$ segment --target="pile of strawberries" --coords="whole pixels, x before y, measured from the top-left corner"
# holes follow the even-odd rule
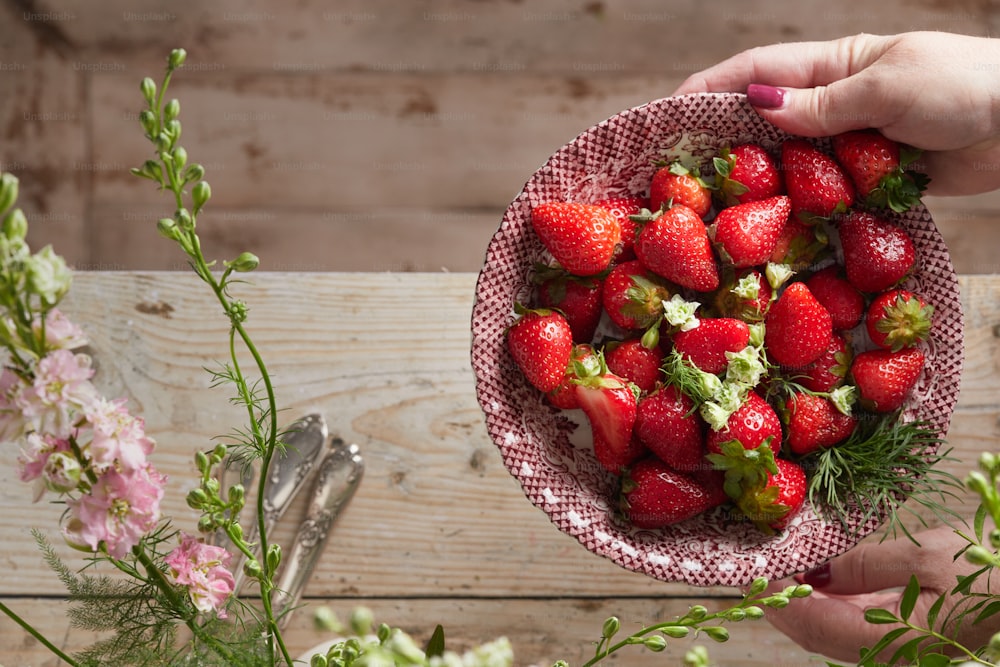
[[[535,268],[532,303],[517,305],[517,319],[507,332],[508,351],[529,382],[559,410],[582,410],[590,423],[596,460],[621,480],[620,507],[634,526],[653,529],[682,521],[726,502],[767,533],[784,527],[804,503],[808,481],[802,458],[848,441],[864,417],[899,411],[926,363],[920,344],[930,333],[933,308],[922,296],[898,287],[915,270],[916,256],[910,236],[885,211],[905,211],[918,203],[927,178],[909,169],[915,154],[871,129],[833,136],[831,154],[802,139],[786,139],[773,154],[753,142],[727,147],[708,165],[659,164],[646,193],[591,203],[552,201],[533,207],[531,225],[554,261]]]

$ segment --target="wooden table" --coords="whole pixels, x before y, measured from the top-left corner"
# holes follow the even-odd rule
[[[551,525],[525,498],[488,437],[476,398],[468,348],[475,274],[343,274],[271,273],[256,275],[239,295],[250,303],[249,327],[273,373],[280,402],[290,419],[315,409],[325,413],[332,432],[360,445],[367,463],[366,476],[353,502],[341,519],[305,595],[311,609],[326,604],[344,619],[357,604],[371,607],[379,619],[426,640],[436,623],[444,624],[450,647],[460,648],[502,635],[513,640],[519,665],[566,659],[577,666],[586,658],[606,616],[619,615],[626,629],[682,614],[692,603],[720,606],[735,597],[734,591],[661,583],[627,571],[587,551]],[[211,388],[204,368],[225,357],[227,324],[207,291],[188,273],[78,273],[65,309],[90,333],[99,386],[110,396],[126,396],[158,442],[154,463],[171,477],[165,509],[177,526],[193,530],[196,515],[184,505],[184,492],[192,487],[193,452],[212,446],[212,438],[242,424],[245,415],[228,403],[228,391]],[[87,634],[65,630],[63,590],[33,547],[28,530],[37,526],[58,542],[56,506],[30,503],[30,489],[17,480],[14,447],[0,452],[0,535],[4,542],[0,599],[71,650],[87,644]],[[965,276],[961,281],[966,317],[967,359],[963,391],[949,439],[959,459],[953,471],[963,475],[983,449],[996,451],[1000,413],[1000,276]],[[807,655],[763,621],[734,627],[730,643],[708,647],[719,665],[806,665]],[[57,662],[9,620],[0,618],[0,662],[8,666],[53,665]],[[302,651],[323,639],[307,609],[295,614],[287,634],[292,651]],[[677,640],[659,658],[635,648],[610,665],[675,664],[691,643]],[[302,496],[275,539],[287,543],[306,506]],[[60,548],[70,563],[82,563],[76,554]]]

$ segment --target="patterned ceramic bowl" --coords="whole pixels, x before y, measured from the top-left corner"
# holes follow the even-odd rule
[[[658,100],[620,113],[591,128],[556,152],[530,179],[508,208],[486,251],[485,264],[478,278],[472,322],[472,359],[478,399],[486,417],[487,428],[511,474],[518,479],[527,497],[562,531],[576,538],[584,547],[626,568],[665,581],[681,581],[696,585],[744,585],[759,575],[774,579],[811,568],[845,551],[879,527],[877,519],[845,529],[837,522],[825,522],[808,506],[778,535],[766,536],[722,507],[666,529],[644,530],[628,525],[614,510],[618,480],[599,466],[589,445],[590,429],[581,413],[556,411],[524,378],[507,352],[505,330],[514,320],[514,302],[526,302],[532,290],[527,279],[534,264],[548,256],[530,226],[531,207],[554,200],[593,202],[611,196],[646,194],[658,158],[712,157],[723,146],[752,140],[772,150],[789,136],[759,117],[740,94],[698,94]],[[925,296],[935,309],[932,338],[926,343],[927,365],[906,408],[910,416],[925,420],[944,437],[958,396],[963,353],[963,325],[957,279],[946,247],[927,210],[920,207],[893,218],[909,231],[918,253],[919,268],[905,286]],[[829,141],[817,140],[816,145],[829,150]]]

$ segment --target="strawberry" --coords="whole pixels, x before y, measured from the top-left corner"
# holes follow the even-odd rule
[[[595,204],[608,210],[618,219],[621,226],[621,249],[617,259],[621,260],[632,257],[635,238],[638,230],[636,224],[630,216],[638,215],[643,209],[649,209],[650,205],[648,198],[640,197],[614,197],[595,202]]]
[[[550,404],[557,408],[567,410],[580,408],[576,393],[579,380],[599,374],[601,370],[600,361],[590,344],[578,344],[573,347],[568,365],[562,381],[556,388],[548,392],[546,396]]]
[[[662,385],[639,401],[634,431],[637,437],[650,451],[675,470],[693,471],[704,466],[704,423],[698,415],[693,400],[673,385]]]
[[[621,226],[619,220],[605,208],[589,204],[562,202],[550,202],[535,207],[531,214],[532,226],[544,246],[564,269],[575,275],[589,276],[602,272],[608,267],[621,240]]]
[[[662,376],[660,368],[662,360],[662,355],[657,344],[652,348],[646,347],[641,338],[631,338],[619,342],[615,341],[609,342],[605,347],[605,357],[607,366],[610,371],[637,386],[641,392],[646,393],[653,390],[657,382]]]
[[[860,322],[865,310],[864,296],[848,281],[842,276],[840,268],[834,264],[815,273],[805,281],[810,290],[816,298],[830,313],[835,331],[852,329]]]
[[[707,463],[703,463],[699,468],[690,472],[691,477],[705,489],[708,495],[710,507],[716,507],[730,501],[731,500],[725,489],[725,471],[710,468]]]
[[[710,211],[712,202],[711,191],[705,182],[696,174],[676,161],[668,165],[660,167],[654,174],[651,181],[649,198],[650,208],[655,211],[661,209],[664,205],[675,204],[682,204],[692,209],[700,218],[704,218]]]
[[[764,274],[757,269],[744,269],[737,273],[730,271],[724,271],[721,285],[713,300],[713,305],[720,316],[737,318],[750,323],[754,323],[763,321],[771,302],[773,291]]]
[[[862,292],[877,293],[888,289],[903,280],[914,268],[916,255],[913,243],[905,230],[893,223],[867,212],[855,211],[839,222],[838,229],[842,246],[847,279]]]
[[[621,503],[623,511],[631,524],[639,528],[654,529],[672,525],[698,515],[712,506],[712,501],[707,490],[689,476],[673,470],[660,459],[650,456],[637,461],[629,469],[623,481]]]
[[[542,392],[548,392],[556,388],[561,382],[566,372],[573,346],[571,329],[565,317],[560,312],[543,309],[527,310],[519,306],[515,310],[522,315],[508,330],[507,335],[508,349],[515,362],[530,383]]]
[[[536,273],[534,277],[537,282],[537,301],[542,308],[557,309],[566,317],[572,331],[574,343],[583,343],[591,341],[602,316],[602,291],[603,283],[598,277],[577,277],[562,270],[549,267],[541,267]]]
[[[618,473],[643,451],[632,436],[637,406],[637,389],[625,380],[607,371],[599,375],[578,380],[576,397],[591,426],[595,454],[601,465],[611,472]]]
[[[782,194],[784,187],[777,165],[771,155],[760,144],[744,143],[722,151],[713,161],[716,172],[715,186],[723,205],[728,206],[767,199]]]
[[[723,454],[722,443],[734,440],[738,441],[747,450],[755,449],[767,442],[772,451],[777,453],[780,447],[783,435],[780,419],[771,405],[755,392],[751,391],[742,405],[730,415],[725,428],[718,430],[710,430],[706,437],[706,448],[710,453]]]
[[[750,332],[748,325],[741,320],[730,318],[700,318],[696,327],[685,331],[679,331],[673,336],[674,349],[695,366],[705,372],[719,374],[726,370],[728,363],[726,352],[739,352],[749,344]]]
[[[776,243],[770,258],[771,262],[778,264],[789,264],[793,270],[800,271],[812,265],[823,255],[829,251],[828,238],[822,225],[816,224],[806,224],[793,215],[788,220]]]
[[[895,351],[907,347],[911,347],[925,340],[929,335],[934,308],[921,297],[909,291],[901,289],[894,289],[878,295],[869,306],[866,316],[866,328],[871,339],[877,346]]]
[[[815,392],[826,393],[843,384],[851,363],[853,352],[843,337],[835,333],[831,337],[827,350],[814,361],[796,372],[794,380],[807,390]]]
[[[881,349],[865,351],[858,354],[852,363],[850,373],[857,388],[860,402],[863,408],[880,413],[891,412],[901,407],[923,370],[925,359],[923,352],[916,348],[905,348],[898,351]]]
[[[791,200],[793,213],[806,221],[812,218],[830,218],[833,214],[845,211],[854,204],[854,187],[848,176],[833,158],[819,150],[803,139],[788,139],[782,144],[781,159],[787,193]]]
[[[755,517],[759,526],[762,521],[767,523],[767,527],[774,530],[780,530],[786,527],[804,504],[807,491],[807,481],[805,473],[801,466],[789,460],[776,458],[775,462],[778,472],[769,474],[767,486],[762,494],[755,500],[759,513]]]
[[[765,321],[765,344],[769,357],[780,365],[792,368],[801,368],[813,362],[827,349],[832,332],[832,319],[829,312],[818,302],[804,282],[793,282],[785,288],[781,295],[771,306]]]
[[[834,446],[849,437],[857,425],[857,419],[838,410],[828,397],[801,392],[794,392],[785,402],[783,410],[787,425],[787,434],[786,439],[790,450],[797,455],[805,455],[823,448]]]
[[[737,268],[746,268],[766,263],[773,252],[788,219],[791,209],[790,198],[782,195],[766,199],[739,204],[724,209],[718,213],[712,225],[710,234],[720,249],[720,256]]]
[[[602,305],[612,322],[624,329],[630,330],[647,329],[659,322],[663,314],[662,302],[670,299],[673,290],[662,278],[652,273],[637,259],[614,265],[604,281],[602,296]]]
[[[921,203],[921,194],[930,180],[925,175],[905,169],[919,156],[919,151],[911,149],[903,150],[899,144],[873,129],[846,132],[832,137],[832,146],[835,157],[853,181],[859,198],[870,208],[889,208],[897,212],[904,212]]]
[[[715,290],[719,284],[719,274],[704,222],[693,210],[681,203],[653,214],[642,225],[635,243],[635,252],[639,260],[651,271],[674,283],[697,291],[706,292]]]

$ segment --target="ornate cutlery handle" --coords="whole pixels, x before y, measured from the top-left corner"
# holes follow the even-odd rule
[[[276,614],[284,614],[281,619],[282,627],[291,616],[291,608],[296,605],[329,537],[333,523],[352,497],[363,475],[364,463],[357,444],[346,445],[337,438],[332,444],[332,449],[321,462],[307,516],[299,528],[291,550],[284,560],[284,571],[272,599]]]

